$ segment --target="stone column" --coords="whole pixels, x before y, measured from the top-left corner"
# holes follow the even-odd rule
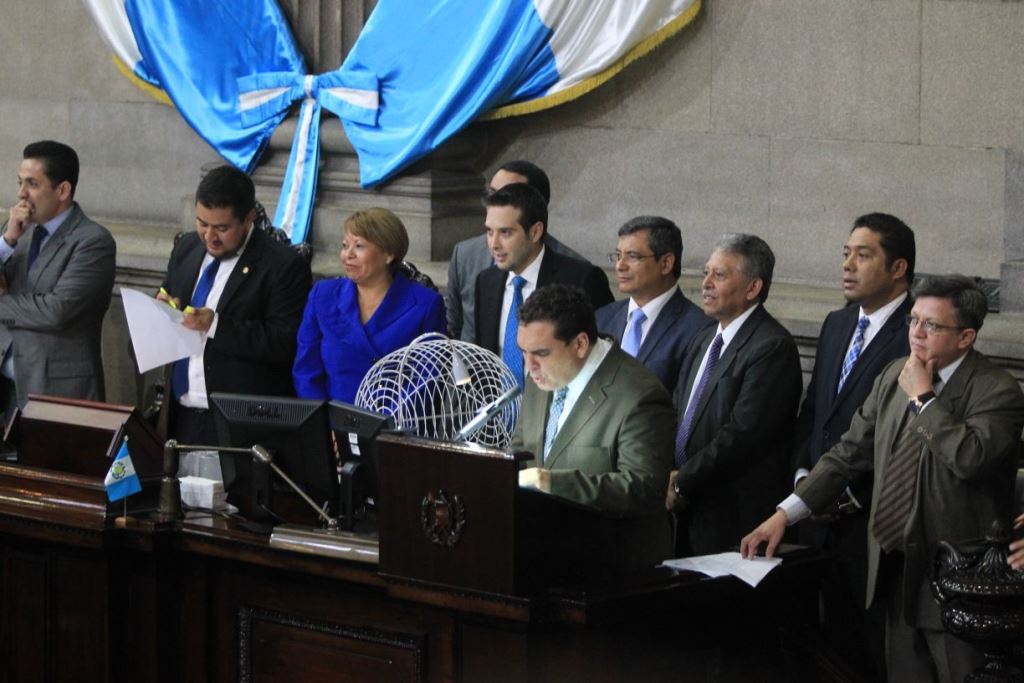
[[[1000,313],[1024,314],[1024,152],[1010,149],[1006,153],[1006,182],[1004,242],[1005,261],[1001,264],[1000,291]]]

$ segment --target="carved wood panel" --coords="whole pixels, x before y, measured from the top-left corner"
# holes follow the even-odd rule
[[[261,681],[304,680],[402,682],[425,680],[426,662],[426,648],[425,637],[367,627],[357,627],[251,607],[240,607],[238,618],[239,679],[246,683]]]

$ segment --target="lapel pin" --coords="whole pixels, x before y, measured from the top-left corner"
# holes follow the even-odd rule
[[[249,268],[250,267],[247,266],[243,267],[242,272],[244,274],[248,274],[249,270]]]

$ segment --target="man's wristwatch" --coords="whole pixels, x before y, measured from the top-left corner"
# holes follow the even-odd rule
[[[916,414],[920,413],[920,412],[927,403],[936,397],[935,392],[931,390],[914,397],[910,401],[912,410]]]

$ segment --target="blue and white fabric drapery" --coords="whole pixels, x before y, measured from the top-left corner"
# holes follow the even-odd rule
[[[530,113],[573,99],[595,87],[687,25],[700,9],[700,0],[486,0],[380,0],[340,69],[324,74],[309,74],[287,24],[275,0],[84,0],[123,68],[137,82],[162,89],[192,127],[225,159],[248,172],[253,168],[273,132],[295,102],[301,102],[298,125],[274,224],[287,230],[295,243],[306,240],[315,195],[321,109],[338,115],[358,155],[363,187],[378,186],[427,154],[475,120]]]

